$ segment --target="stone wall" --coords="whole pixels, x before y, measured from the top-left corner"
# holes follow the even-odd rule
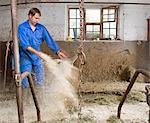
[[[106,41],[94,41],[96,42],[90,41],[85,41],[83,44],[84,48],[84,52],[86,55],[87,59],[86,63],[83,67],[83,78],[82,76],[83,81],[95,82],[99,81],[108,80],[118,80],[122,79],[120,77],[122,73],[127,67],[140,68],[150,70],[150,57],[149,46],[149,42],[145,41],[142,42],[136,41],[127,42],[119,41],[110,42]],[[79,48],[80,42],[76,41],[72,42],[63,41],[59,41],[58,43],[61,48],[66,51],[66,53],[70,56],[68,57],[73,57],[76,53],[78,46]],[[1,50],[0,55],[0,69],[1,73],[0,74],[1,78],[0,79],[1,83],[3,83],[4,63],[4,59],[6,46],[5,43],[0,43]],[[55,58],[57,58],[57,56],[53,53],[51,51],[44,42],[42,46],[42,51],[50,55]],[[10,81],[11,75],[11,63],[10,56],[8,62],[7,83],[11,82]],[[78,67],[78,62],[74,64]]]

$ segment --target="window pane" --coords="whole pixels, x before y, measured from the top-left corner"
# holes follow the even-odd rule
[[[108,15],[104,15],[103,17],[103,21],[108,21],[108,17],[110,17]]]
[[[77,29],[77,38],[80,38],[80,29]]]
[[[115,29],[111,29],[110,32],[110,37],[112,40],[116,38],[116,30]]]
[[[94,31],[100,31],[100,26],[98,25],[94,25]]]
[[[78,8],[77,11],[77,18],[80,18],[80,12]]]
[[[109,21],[114,21],[114,18],[109,18]]]
[[[116,28],[116,22],[115,22],[117,18],[116,19],[115,13],[116,15],[116,9],[114,8],[106,8],[108,9],[103,9],[103,23],[102,21],[103,25],[102,24],[103,28],[103,36],[104,38],[108,38],[115,39],[116,37],[116,30],[117,26]]]
[[[86,9],[86,22],[100,22],[100,9]]]
[[[70,19],[70,28],[76,28],[77,24],[76,26],[76,19]]]
[[[93,36],[92,37],[93,33],[94,32],[86,32],[86,38],[91,39]]]
[[[104,19],[103,18],[103,22],[109,21],[108,20],[108,18]]]
[[[80,28],[80,19],[77,19],[77,28]]]
[[[115,9],[109,9],[109,14],[114,14],[115,13]]]
[[[100,37],[100,33],[98,32],[86,32],[86,38],[89,39],[96,39]]]
[[[70,29],[70,35],[68,35],[72,38],[74,38],[74,34],[73,29]]]
[[[103,15],[106,14],[108,14],[108,9],[103,9]]]
[[[110,35],[115,37],[116,35],[116,29],[110,29]]]
[[[93,31],[93,30],[92,27],[93,29],[92,25],[87,25],[86,27],[86,31]]]
[[[113,18],[114,20],[115,16],[113,15],[109,15],[109,18]]]
[[[108,15],[104,15],[103,18],[103,19],[107,19],[109,16]]]
[[[109,23],[103,23],[103,28],[109,28]]]
[[[73,32],[74,38],[77,38],[77,28],[73,28]]]
[[[103,29],[103,37],[105,38],[109,38],[109,29]]]
[[[116,22],[110,22],[110,28],[116,28]]]
[[[100,37],[100,36],[99,32],[94,32],[93,34],[93,38],[96,39]]]
[[[76,9],[70,9],[70,18],[76,18]]]

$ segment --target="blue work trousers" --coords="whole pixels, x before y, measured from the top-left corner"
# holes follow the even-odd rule
[[[38,64],[40,65],[31,65],[33,64],[24,65],[22,66],[21,64],[20,70],[21,68],[21,73],[25,72],[26,71],[30,73],[31,74],[33,70],[34,76],[34,78],[35,84],[39,85],[43,85],[44,83],[45,78],[44,67],[43,63]],[[22,82],[22,87],[24,88],[28,88],[29,87],[29,83],[27,77],[25,77]]]

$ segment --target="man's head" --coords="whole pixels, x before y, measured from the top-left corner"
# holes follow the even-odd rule
[[[37,8],[33,8],[29,10],[28,15],[29,22],[34,26],[38,23],[39,23],[40,18],[41,14],[40,10]]]

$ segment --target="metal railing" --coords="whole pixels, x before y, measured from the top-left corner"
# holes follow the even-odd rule
[[[35,92],[33,81],[31,74],[29,72],[25,72],[21,74],[21,79],[23,80],[26,76],[28,78],[29,84],[31,91],[34,102],[36,108],[37,114],[37,121],[41,121],[40,107],[39,106],[37,98]]]
[[[25,72],[21,74],[20,72],[19,55],[19,47],[17,35],[17,0],[11,0],[11,9],[12,25],[12,36],[14,45],[13,52],[14,50],[14,55],[15,71],[15,77],[14,75],[16,86],[16,96],[18,112],[18,117],[19,123],[24,123],[23,107],[22,90],[21,84],[24,77],[28,77],[30,87],[33,98],[37,112],[37,120],[40,121],[41,121],[41,118],[39,105],[35,94],[33,82],[32,77],[30,74],[31,73]]]
[[[132,78],[130,83],[127,88],[124,95],[123,94],[122,100],[121,100],[119,105],[118,108],[117,116],[120,120],[121,113],[121,109],[126,99],[128,94],[132,88],[137,78],[140,73],[144,75],[149,78],[150,78],[150,72],[147,71],[142,69],[137,69]]]

